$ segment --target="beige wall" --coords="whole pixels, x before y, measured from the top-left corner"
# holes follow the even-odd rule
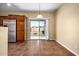
[[[8,53],[8,28],[2,27],[0,27],[0,56],[7,56],[8,55],[7,51]]]
[[[49,22],[49,36],[50,40],[54,40],[55,33],[54,29],[55,31],[54,24],[54,15],[52,13],[46,12],[41,12],[41,14],[45,17],[43,18],[48,18]],[[38,12],[0,12],[0,15],[5,16],[9,14],[20,15],[25,15],[29,18],[35,18],[38,14]]]
[[[59,42],[64,46],[74,53],[78,55],[79,55],[79,4],[64,4],[59,10],[58,8],[56,19],[56,27],[57,41]]]

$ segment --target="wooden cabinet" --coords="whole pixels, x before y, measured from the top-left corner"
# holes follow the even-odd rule
[[[3,16],[0,16],[0,26],[3,26]]]
[[[9,15],[9,18],[16,18],[17,22],[17,30],[16,28],[17,34],[17,42],[23,42],[25,39],[25,16],[19,15]]]
[[[0,26],[3,26],[3,20],[8,18],[8,16],[0,16]]]
[[[18,33],[17,37],[18,41],[17,39],[18,42],[23,42],[24,40],[24,31],[17,31],[17,35]]]
[[[17,42],[23,42],[25,39],[25,18],[27,18],[23,15],[7,15],[9,16],[5,16],[1,17],[0,15],[0,24],[2,25],[4,19],[9,19],[7,20],[15,19],[16,21],[16,32],[17,36],[16,34]]]
[[[24,21],[18,21],[17,24],[17,30],[24,30]]]
[[[0,17],[0,26],[4,25],[3,24],[3,21]]]

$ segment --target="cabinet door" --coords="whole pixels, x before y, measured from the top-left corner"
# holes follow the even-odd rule
[[[4,25],[3,24],[3,21],[0,17],[0,26]]]
[[[17,41],[19,42],[23,42],[24,40],[24,31],[17,31]]]
[[[22,21],[23,22],[19,21],[17,23],[17,30],[24,30],[24,22]]]

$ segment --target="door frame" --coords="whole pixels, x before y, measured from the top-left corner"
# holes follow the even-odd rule
[[[30,23],[31,20],[41,20],[39,19],[44,20],[46,20],[46,25],[47,23],[46,29],[47,27],[46,31],[47,35],[46,34],[46,39],[44,40],[48,40],[49,38],[49,27],[48,29],[49,25],[49,21],[48,20],[50,19],[46,18],[39,18],[41,19],[37,18],[28,18],[27,23],[27,34],[26,32],[27,36],[27,40],[32,40],[30,38],[31,34],[30,36],[30,29],[31,31],[30,26],[31,26]],[[39,40],[39,39],[38,38],[38,40]]]

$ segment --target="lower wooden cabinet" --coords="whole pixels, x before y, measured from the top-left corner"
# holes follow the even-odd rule
[[[22,30],[17,30],[17,42],[23,42],[24,40],[24,31]]]

